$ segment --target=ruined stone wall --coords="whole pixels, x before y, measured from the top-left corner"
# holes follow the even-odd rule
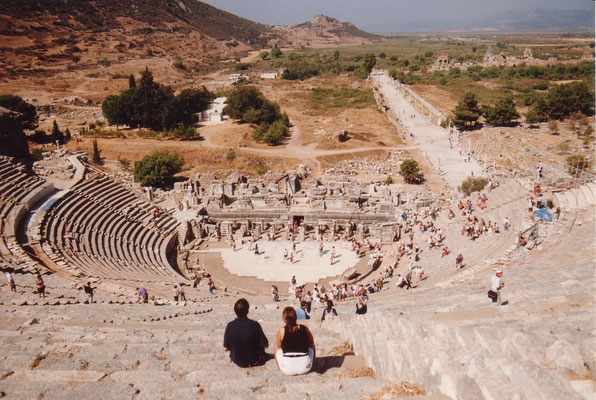
[[[0,155],[4,155],[19,158],[27,157],[29,154],[28,144],[27,139],[22,129],[22,115],[2,107],[0,107]]]

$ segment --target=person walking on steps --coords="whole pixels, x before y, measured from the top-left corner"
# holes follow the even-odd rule
[[[38,296],[40,298],[45,298],[45,288],[46,290],[45,284],[40,274],[37,275],[36,284]]]
[[[356,306],[356,314],[360,314],[362,315],[367,313],[367,309],[368,297],[366,293],[366,289],[362,288],[359,293],[359,294]]]
[[[90,282],[87,282],[83,289],[88,299],[88,303],[89,305],[93,304],[94,292],[94,288],[92,287]]]
[[[496,303],[497,306],[501,305],[501,290],[506,284],[502,281],[502,277],[503,273],[502,270],[497,270],[495,275],[491,279],[490,289],[487,296],[491,298],[493,303]]]
[[[328,299],[326,303],[326,307],[323,311],[322,317],[321,318],[321,322],[325,320],[327,316],[331,315],[332,316],[338,316],[338,314],[334,307],[333,301]]]
[[[274,302],[278,302],[279,300],[279,292],[277,286],[273,285],[272,285],[271,289],[272,301]]]
[[[14,279],[10,270],[8,271],[7,271],[5,275],[11,291],[12,292],[16,293],[16,285]]]

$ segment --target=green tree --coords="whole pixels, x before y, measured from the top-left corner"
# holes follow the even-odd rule
[[[69,129],[70,128],[66,128],[65,132],[64,133],[64,142],[66,143],[72,139],[72,135]]]
[[[291,80],[304,80],[319,74],[322,68],[321,63],[317,60],[308,60],[300,59],[293,61],[287,66],[282,75],[282,79]]]
[[[281,50],[279,48],[277,44],[275,44],[270,53],[272,59],[273,58],[280,58],[283,54]]]
[[[417,184],[422,182],[423,178],[423,174],[419,167],[418,163],[412,159],[406,159],[401,162],[400,168],[400,173],[404,179],[406,183],[412,184],[416,183]]]
[[[477,123],[479,118],[481,114],[476,95],[472,92],[466,92],[462,98],[453,111],[454,117],[452,120],[455,125],[458,129],[464,129],[468,127]]]
[[[548,123],[548,127],[550,132],[554,135],[558,135],[559,133],[559,126],[556,120],[550,120]]]
[[[93,140],[92,156],[92,160],[95,164],[100,165],[104,164],[103,163],[103,158],[101,157],[101,153],[96,139]]]
[[[136,88],[136,82],[133,74],[130,74],[128,82],[129,86],[129,89],[134,88]]]
[[[498,125],[505,125],[510,124],[514,121],[520,118],[520,114],[517,111],[512,97],[508,97],[500,100],[493,106],[486,106],[484,113],[485,119],[487,124],[495,126]]]
[[[484,188],[488,182],[487,179],[480,177],[475,177],[471,176],[465,179],[459,189],[468,196],[474,192],[478,192],[484,189]]]
[[[370,53],[365,55],[363,63],[363,68],[369,75],[372,71],[372,70],[376,64],[376,58],[374,54]]]
[[[287,134],[287,125],[281,118],[270,125],[263,137],[264,141],[269,144],[274,145],[278,144]]]
[[[183,161],[179,154],[165,151],[151,153],[139,161],[135,163],[133,174],[135,181],[144,186],[153,186],[162,187],[171,181],[172,177],[177,173],[181,171],[183,165]]]
[[[137,117],[137,106],[136,99],[137,91],[136,86],[125,91],[119,95],[109,95],[102,103],[102,113],[111,125],[128,125],[135,128],[139,123],[139,119]]]
[[[264,51],[260,53],[259,56],[262,60],[264,60],[268,58],[269,54],[267,51]]]
[[[339,50],[334,50],[333,54],[333,58],[334,60],[338,60],[340,58],[340,54]]]
[[[271,124],[282,117],[281,112],[277,104],[268,100],[256,87],[244,85],[240,85],[233,90],[228,97],[223,112],[231,118],[246,122],[257,124],[267,123]]]
[[[171,101],[165,108],[163,116],[163,125],[166,127],[172,127],[182,125],[191,126],[196,120],[195,115],[199,112],[206,109],[215,96],[204,87],[200,89],[194,88],[184,89],[176,96]]]
[[[54,120],[52,129],[51,133],[52,141],[55,142],[57,141],[60,145],[65,143],[65,138],[63,132],[60,130],[56,120]]]
[[[540,122],[544,122],[548,120],[549,108],[547,103],[544,97],[540,95],[534,102],[531,107],[526,114],[526,122],[532,124]]]
[[[579,111],[586,115],[592,115],[594,111],[594,94],[585,82],[574,82],[561,85],[556,85],[547,92],[546,101],[548,105],[548,116],[552,119],[560,119],[565,117],[574,112]]]
[[[22,125],[23,129],[30,130],[34,130],[38,125],[38,120],[39,118],[35,106],[29,103],[20,97],[13,95],[0,95],[0,107],[3,107],[15,112],[22,113]]]
[[[386,57],[386,53],[382,52],[379,54],[379,58],[381,59],[385,59]]]

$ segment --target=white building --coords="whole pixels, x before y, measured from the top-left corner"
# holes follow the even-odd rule
[[[266,73],[262,73],[260,76],[261,79],[276,79],[279,77],[279,73],[277,72],[264,72]]]
[[[226,97],[219,97],[214,100],[208,107],[207,109],[197,115],[199,122],[203,122],[220,123],[224,121],[223,108],[225,107]]]

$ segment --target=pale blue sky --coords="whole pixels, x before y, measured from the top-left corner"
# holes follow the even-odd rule
[[[485,20],[504,12],[524,12],[537,9],[542,10],[581,9],[594,15],[594,0],[588,0],[201,0],[207,3],[251,20],[267,24],[293,24],[305,22],[317,14],[324,14],[345,21],[352,22],[359,26],[369,26],[387,24],[410,24],[416,21],[443,21],[453,23],[467,23],[476,19]]]

